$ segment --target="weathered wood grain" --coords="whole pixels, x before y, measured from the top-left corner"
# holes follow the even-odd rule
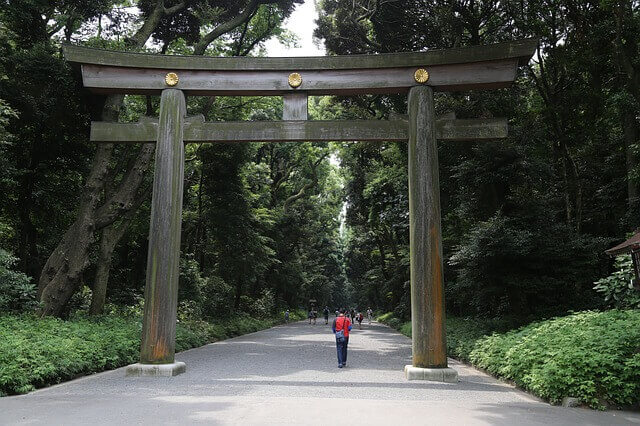
[[[184,156],[183,127],[186,111],[184,94],[180,90],[168,89],[162,92],[157,138],[149,240],[141,350],[141,364],[161,364],[174,362],[180,245],[184,172]]]
[[[95,142],[135,143],[144,142],[156,142],[158,133],[158,121],[146,121],[135,123],[115,123],[109,122],[95,121],[91,123],[90,136],[90,141]]]
[[[286,141],[290,142],[319,141],[365,141],[388,140],[406,140],[406,122],[397,121],[366,120],[362,121],[296,121],[266,122],[206,122],[199,125],[192,125],[185,129],[185,141],[214,142],[230,141],[241,142],[250,142],[254,141],[271,142]]]
[[[315,57],[219,57],[166,55],[121,52],[83,47],[67,44],[63,45],[64,55],[67,61],[74,63],[140,68],[154,68],[180,70],[257,70],[261,71],[272,70],[288,71],[356,69],[371,68],[417,67],[510,59],[515,58],[521,65],[527,63],[537,47],[538,39],[524,39],[484,46],[473,46],[450,49],[370,55],[354,55]]]
[[[409,121],[408,166],[409,190],[410,246],[410,266],[413,366],[427,368],[447,367],[445,324],[441,226],[440,221],[440,198],[438,158],[433,91],[428,87],[415,87],[410,90],[408,99]]]
[[[291,88],[288,83],[288,76],[295,68],[282,71],[225,71],[186,70],[119,67],[82,64],[82,75],[84,87],[97,93],[123,93],[156,94],[168,87],[165,82],[165,75],[169,72],[177,72],[180,82],[174,87],[192,95],[229,95],[234,96],[257,95],[280,95],[303,90],[311,95],[341,94],[346,95],[377,93],[404,93],[417,84],[413,78],[416,67],[394,68],[331,70],[312,70],[301,72],[303,81],[298,89]],[[430,78],[425,84],[439,91],[449,91],[508,87],[516,77],[518,58],[457,64],[434,65],[429,68]]]
[[[408,121],[399,119],[386,121],[381,120],[335,121],[306,121],[214,122],[194,121],[185,123],[184,138],[185,143],[218,142],[260,142],[323,141],[400,141],[408,139]],[[507,119],[440,119],[436,121],[436,139],[448,141],[470,141],[499,139],[507,137],[508,129]],[[102,122],[92,122],[90,140],[95,142],[137,143],[144,142],[155,142],[157,138],[157,123],[147,121],[129,124]]]
[[[283,94],[283,113],[282,120],[307,120],[308,114],[308,95],[304,92],[296,92],[292,93]]]

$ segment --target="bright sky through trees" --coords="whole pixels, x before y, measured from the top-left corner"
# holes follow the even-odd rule
[[[265,43],[269,57],[288,56],[324,56],[325,52],[323,46],[316,46],[313,42],[313,32],[316,27],[315,21],[318,16],[316,9],[314,0],[307,0],[302,4],[297,6],[295,10],[285,23],[285,28],[295,34],[298,38],[299,48],[289,48],[279,43],[275,36]]]

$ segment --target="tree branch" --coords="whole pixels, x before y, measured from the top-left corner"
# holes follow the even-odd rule
[[[151,161],[151,158],[155,150],[155,145],[151,144],[145,144],[141,149],[132,168],[129,168],[118,188],[108,200],[99,208],[96,211],[95,229],[98,230],[115,222],[120,216],[134,207],[134,201],[137,191],[132,191],[132,189],[138,188],[144,178],[145,172]]]
[[[222,35],[232,30],[247,21],[251,19],[252,15],[259,5],[265,3],[271,3],[274,1],[255,0],[251,0],[242,13],[228,21],[219,25],[201,39],[194,47],[194,55],[203,55],[210,43]]]
[[[163,10],[164,16],[170,16],[182,10],[186,7],[186,2],[184,1],[180,3],[169,8],[164,7],[164,2],[162,2],[163,4]]]
[[[311,188],[317,184],[317,167],[329,154],[325,152],[315,163],[311,164],[312,172],[312,181],[306,184],[300,189],[298,193],[291,196],[286,199],[284,203],[283,208],[286,213],[289,205],[304,196],[307,190]]]

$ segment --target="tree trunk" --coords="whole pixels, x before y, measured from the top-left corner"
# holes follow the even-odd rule
[[[93,284],[91,304],[89,310],[89,315],[99,315],[103,313],[109,276],[109,273],[112,261],[112,254],[118,240],[116,235],[118,228],[115,224],[102,230],[96,267],[95,279]]]
[[[77,218],[65,233],[61,241],[49,257],[40,275],[38,286],[38,294],[43,305],[41,315],[52,315],[59,316],[68,301],[76,290],[80,277],[89,264],[89,250],[94,240],[94,234],[96,230],[97,212],[105,177],[107,176],[114,144],[100,144],[93,160],[91,170],[81,197]],[[121,189],[115,198],[111,198],[101,207],[103,216],[109,219],[100,225],[98,229],[114,222],[127,207],[123,201],[128,198],[125,189],[134,186],[136,193],[141,180],[142,174],[152,161],[148,149],[143,147],[132,169],[126,171]],[[157,0],[154,10],[134,36],[128,41],[132,47],[142,47],[159,23],[162,16],[166,13],[163,0]],[[109,95],[102,110],[102,121],[118,121],[119,111],[124,99],[124,95]]]
[[[120,222],[106,227],[102,229],[95,275],[92,292],[92,298],[89,310],[89,315],[98,315],[103,313],[109,277],[109,273],[112,262],[112,258],[113,252],[118,243],[122,238],[125,232],[134,218],[139,206],[146,197],[147,192],[145,191],[138,201],[135,207],[128,211]]]
[[[41,273],[38,284],[38,293],[43,304],[42,315],[59,315],[76,288],[80,276],[87,266],[89,261],[89,249],[94,240],[95,222],[94,214],[99,201],[104,179],[107,173],[113,149],[113,144],[100,144],[93,160],[91,170],[81,197],[77,218],[65,233],[62,239],[49,257]],[[118,95],[108,97],[104,108],[103,121],[116,121],[119,108],[124,96]]]

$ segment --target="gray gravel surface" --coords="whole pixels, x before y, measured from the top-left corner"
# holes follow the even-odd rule
[[[123,368],[86,377],[21,396],[0,398],[0,424],[90,425],[97,424],[266,424],[329,425],[337,421],[367,425],[485,424],[512,425],[552,424],[613,425],[640,424],[640,414],[620,411],[599,412],[581,408],[565,408],[552,406],[472,368],[451,360],[449,365],[459,372],[460,380],[457,384],[405,381],[403,366],[411,363],[411,340],[389,328],[375,323],[352,331],[349,345],[348,366],[338,370],[334,339],[329,326],[319,323],[315,326],[302,322],[281,326],[180,353],[176,358],[187,363],[187,373],[172,378],[126,377]]]

